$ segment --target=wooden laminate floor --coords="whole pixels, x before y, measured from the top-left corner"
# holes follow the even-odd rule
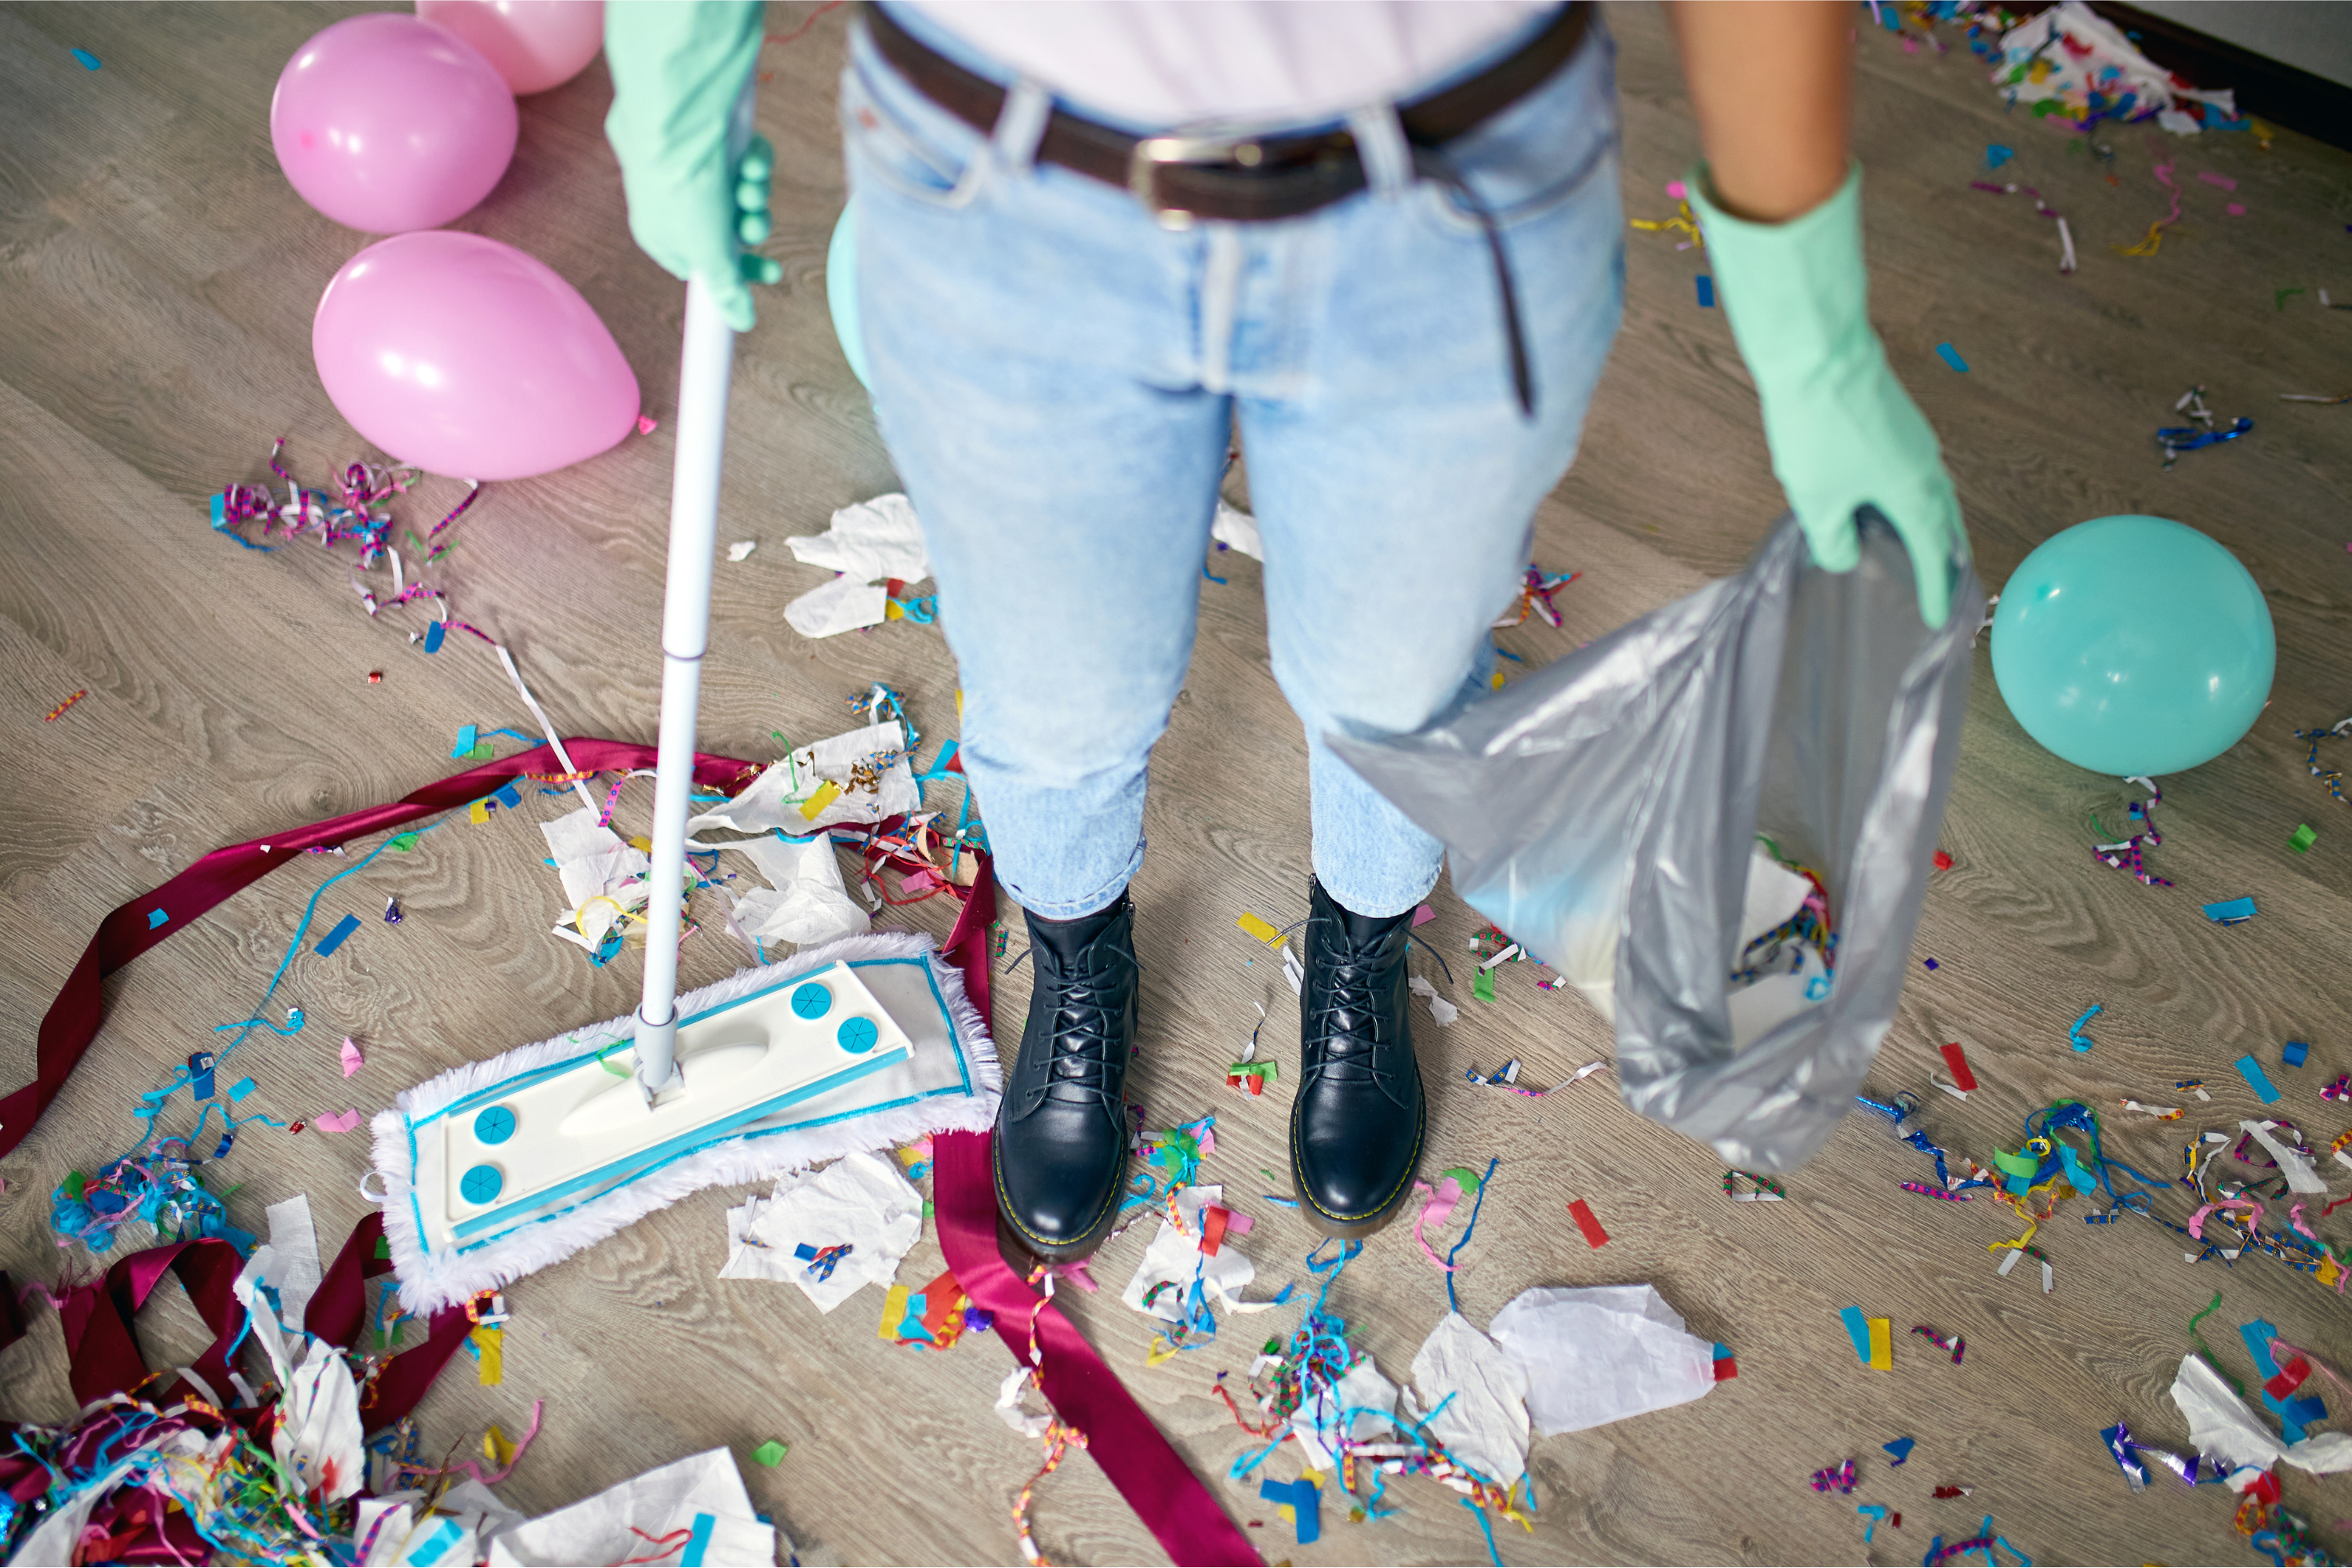
[[[2092,862],[2090,815],[2115,820],[2121,786],[2057,762],[2021,734],[1981,662],[1945,839],[1957,862],[1928,895],[1916,973],[1868,1087],[1925,1090],[1941,1041],[1963,1039],[1984,1088],[1964,1105],[1929,1092],[1936,1136],[1982,1160],[2053,1099],[2164,1100],[2186,1077],[2211,1086],[2209,1126],[2256,1110],[2228,1063],[2312,1041],[2278,1108],[2325,1143],[2347,1120],[2316,1090],[2352,1062],[2346,968],[2352,816],[2305,773],[2294,731],[2347,714],[2352,408],[2277,401],[2352,389],[2352,316],[2319,308],[2318,288],[2352,300],[2352,158],[2304,139],[2103,130],[2112,163],[2002,106],[1966,53],[1910,55],[1864,26],[1859,109],[1876,318],[1895,364],[1940,429],[1989,586],[2057,528],[2105,513],[2152,510],[2211,531],[2253,570],[2277,621],[2275,699],[2242,744],[2166,785],[2158,889]],[[362,452],[314,377],[307,330],[320,288],[362,241],[301,204],[270,155],[265,106],[282,62],[341,5],[54,5],[0,7],[0,735],[11,765],[0,825],[0,1073],[29,1076],[35,1024],[101,915],[216,846],[397,795],[444,772],[457,725],[530,725],[494,659],[459,643],[432,658],[361,611],[341,558],[306,546],[252,555],[206,531],[205,497],[257,477],[276,437],[310,483]],[[2149,1443],[2186,1446],[2168,1390],[2192,1313],[2223,1291],[2206,1337],[2242,1377],[2237,1323],[2265,1316],[2291,1341],[2352,1361],[2342,1300],[2265,1259],[2187,1268],[2174,1237],[2139,1222],[2086,1228],[2074,1202],[2042,1233],[2057,1286],[1993,1272],[2008,1212],[1906,1194],[1923,1164],[1858,1117],[1769,1205],[1725,1203],[1712,1154],[1623,1110],[1602,1079],[1541,1103],[1463,1082],[1516,1056],[1537,1084],[1608,1049],[1606,1027],[1517,965],[1479,1002],[1421,1033],[1433,1103],[1430,1169],[1502,1161],[1457,1284],[1475,1322],[1530,1285],[1654,1281],[1698,1332],[1734,1348],[1740,1375],[1694,1405],[1533,1446],[1539,1523],[1497,1531],[1506,1561],[1848,1562],[1864,1554],[1856,1502],[1900,1510],[1874,1550],[1906,1562],[1984,1517],[2037,1562],[2249,1562],[2221,1489],[2127,1490],[2097,1433],[2120,1416]],[[504,1493],[538,1512],[707,1446],[792,1445],[749,1485],[814,1562],[1016,1562],[1008,1503],[1037,1457],[988,1411],[1008,1355],[992,1337],[936,1355],[886,1348],[871,1293],[824,1317],[786,1287],[716,1280],[730,1192],[709,1191],[514,1288],[504,1385],[478,1388],[461,1360],[421,1411],[435,1448],[546,1405],[546,1432]],[[603,68],[526,103],[512,172],[461,227],[520,244],[574,282],[614,330],[665,429],[544,479],[489,487],[441,575],[460,615],[502,637],[565,731],[650,741],[680,292],[631,245],[601,121],[610,89]],[[739,353],[722,537],[761,546],[719,572],[701,740],[741,756],[848,727],[845,700],[877,679],[899,688],[929,737],[954,732],[953,668],[935,629],[903,624],[810,645],[782,625],[783,600],[819,581],[782,543],[895,480],[826,318],[823,253],[843,193],[833,102],[844,16],[763,55],[782,282]],[[1269,675],[1255,566],[1228,556],[1155,777],[1139,898],[1149,1047],[1133,1081],[1155,1126],[1215,1111],[1220,1179],[1260,1221],[1248,1244],[1268,1285],[1297,1276],[1311,1237],[1293,1215],[1245,1195],[1276,1189],[1288,1088],[1243,1101],[1219,1074],[1265,1002],[1275,1058],[1296,1063],[1296,1011],[1234,915],[1299,916],[1308,863],[1302,740]],[[311,1026],[248,1049],[261,1107],[282,1118],[362,1108],[448,1066],[631,1009],[636,977],[557,942],[535,801],[520,819],[450,826],[341,885],[320,909],[364,920],[340,953],[297,958],[280,994]],[[1535,663],[1737,566],[1780,503],[1725,320],[1694,302],[1697,254],[1638,231],[1629,236],[1626,321],[1575,469],[1538,515],[1537,560],[1585,576],[1559,597],[1569,625],[1504,635]],[[131,1142],[133,1098],[254,1004],[313,889],[345,862],[325,858],[276,873],[110,983],[110,1017],[79,1077],[0,1172],[0,1260],[20,1282],[88,1272],[47,1225],[48,1190]],[[1391,1487],[1404,1512],[1304,1547],[1223,1469],[1246,1443],[1210,1386],[1292,1313],[1233,1324],[1214,1347],[1147,1371],[1148,1323],[1112,1299],[1146,1240],[1135,1230],[1098,1259],[1107,1295],[1063,1301],[1272,1561],[1462,1563],[1485,1555],[1472,1517],[1425,1482]],[[1617,5],[1629,213],[1661,218],[1695,141],[1659,13]],[[330,1248],[362,1212],[363,1133],[243,1141],[220,1173],[239,1223],[307,1191]],[[1332,1304],[1393,1375],[1444,1311],[1444,1284],[1399,1227],[1348,1268]],[[1057,1561],[1160,1560],[1097,1468],[1077,1459],[1039,1489],[1039,1535]],[[0,1412],[55,1421],[71,1411],[59,1332],[47,1309],[0,1362]],[[2150,436],[2191,383],[2255,433],[2162,472]],[[1969,191],[1993,142],[2072,223],[2082,268],[2060,277],[2053,226],[2026,200]],[[2352,1550],[2351,1483],[2286,1474],[2286,1497],[2335,1551]],[[2147,1171],[2175,1170],[2186,1130],[2107,1113],[2109,1149]],[[1853,1303],[1896,1326],[1895,1371],[1860,1369],[1836,1314]],[[2156,160],[2173,162],[2187,211],[2152,258],[2118,257],[2166,207]],[[152,1360],[185,1360],[201,1336],[172,1302],[145,1314]],[[685,984],[730,973],[743,956],[712,926],[686,947]],[[1865,1477],[1854,1498],[1815,1495],[1807,1474],[1852,1455]],[[1435,938],[1458,953],[1475,922],[1443,888]],[[2251,892],[2261,917],[2223,931],[2196,906]],[[1903,1335],[1916,1322],[1967,1337],[1962,1366]],[[1590,1250],[1563,1212],[1585,1196],[1613,1239]],[[429,521],[461,487],[432,479],[402,520]],[[1026,968],[1002,986],[997,1023],[1017,1034]],[[2065,1025],[2105,1005],[2090,1055],[2068,1049]],[[334,1046],[348,1032],[368,1062],[346,1086]],[[645,828],[644,784],[624,796],[624,830]],[[1901,1470],[1879,1448],[1906,1435],[1919,1446]],[[938,1271],[928,1235],[901,1278]]]

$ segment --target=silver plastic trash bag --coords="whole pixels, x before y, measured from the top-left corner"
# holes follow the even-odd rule
[[[1932,632],[1919,620],[1910,560],[1889,527],[1865,511],[1860,566],[1843,574],[1814,568],[1794,518],[1784,518],[1745,570],[1641,618],[1413,735],[1378,740],[1330,738],[1339,752],[1411,818],[1445,843],[1456,890],[1501,929],[1563,973],[1615,1020],[1620,1089],[1635,1111],[1712,1145],[1734,1166],[1779,1173],[1809,1159],[1845,1113],[1895,1014],[1957,756],[1982,591],[1971,569],[1960,566],[1948,624]],[[1812,982],[1818,999],[1747,1039],[1736,1038],[1729,999],[1757,834],[1821,876],[1835,937],[1833,978]]]

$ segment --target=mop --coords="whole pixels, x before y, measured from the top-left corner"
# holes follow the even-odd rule
[[[642,1000],[636,1014],[461,1066],[406,1091],[373,1120],[375,1167],[388,1246],[405,1310],[427,1313],[554,1263],[694,1191],[773,1175],[843,1154],[992,1124],[1002,1079],[984,1022],[928,936],[890,932],[847,938],[680,996],[676,992],[700,664],[706,649],[733,334],[708,285],[697,279],[688,287],[663,626],[664,663]],[[739,159],[751,134],[749,89],[737,105],[732,150]]]

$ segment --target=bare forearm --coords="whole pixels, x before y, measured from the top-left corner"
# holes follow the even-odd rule
[[[1779,222],[1810,210],[1835,192],[1846,176],[1851,153],[1853,5],[1842,0],[1666,0],[1666,10],[1680,49],[1715,199],[1727,213],[1755,221]]]

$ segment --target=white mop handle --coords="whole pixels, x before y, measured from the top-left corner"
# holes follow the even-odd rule
[[[675,1075],[676,987],[683,910],[684,849],[696,742],[701,663],[707,646],[728,395],[735,336],[708,287],[698,279],[688,284],[681,369],[662,639],[664,658],[644,979],[635,1028],[636,1078],[648,1094],[669,1086]]]
[[[644,978],[635,1035],[636,1080],[647,1101],[676,1080],[677,967],[682,931],[685,839],[696,744],[701,663],[707,646],[734,333],[707,283],[697,278],[688,287],[674,451],[673,485],[662,637],[664,658]],[[753,134],[753,84],[747,80],[734,106],[729,139],[730,162],[741,156]]]

